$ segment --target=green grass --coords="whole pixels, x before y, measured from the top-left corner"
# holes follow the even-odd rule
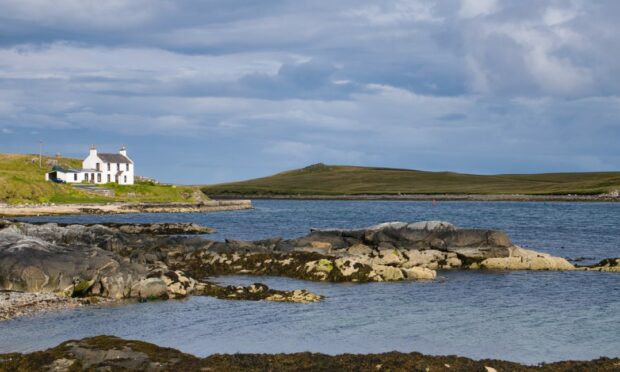
[[[479,175],[444,172],[430,172],[401,169],[359,167],[349,166],[330,166],[322,164],[317,164],[306,168],[280,173],[272,176],[245,181],[204,186],[203,191],[209,195],[367,195],[428,194],[480,194],[491,195],[512,194],[535,195],[557,195],[576,194],[585,195],[605,193],[620,188],[620,172],[564,173]]]
[[[0,154],[0,202],[13,204],[50,203],[64,204],[73,203],[101,203],[121,201],[132,202],[187,202],[196,201],[206,198],[198,187],[166,185],[157,185],[149,183],[139,183],[129,186],[124,186],[113,184],[107,184],[102,186],[115,190],[115,196],[109,197],[88,193],[66,184],[59,184],[45,181],[45,174],[51,167],[45,164],[51,158],[43,157],[43,167],[39,167],[38,159],[35,163],[31,160],[37,155],[13,154]],[[75,168],[81,168],[81,159],[60,158],[58,163],[64,167]]]

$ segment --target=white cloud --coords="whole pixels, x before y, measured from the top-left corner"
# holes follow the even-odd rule
[[[576,10],[564,6],[560,8],[556,7],[550,7],[546,9],[543,18],[545,23],[549,26],[556,26],[567,22],[575,18],[578,14]]]
[[[434,4],[430,2],[415,0],[399,0],[392,3],[386,2],[379,5],[372,5],[345,12],[346,15],[364,19],[372,24],[385,26],[411,22],[429,22],[433,23],[442,22],[443,18],[436,15],[434,9]]]
[[[103,1],[97,0],[0,0],[0,8],[6,16],[10,14],[11,18],[35,23],[39,25],[48,25],[57,23],[89,27],[112,28],[134,26],[142,24],[161,12],[172,9],[171,3],[163,0],[107,0]]]
[[[458,15],[462,18],[471,18],[493,14],[498,8],[497,0],[461,0],[461,4]]]

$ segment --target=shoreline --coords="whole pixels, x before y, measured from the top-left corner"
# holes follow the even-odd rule
[[[160,370],[256,371],[275,370],[281,371],[310,370],[324,371],[337,370],[376,371],[380,370],[397,371],[451,371],[458,370],[495,372],[502,371],[615,371],[620,365],[620,359],[603,357],[594,360],[582,361],[569,360],[531,365],[496,359],[473,359],[466,357],[451,355],[430,355],[417,352],[393,352],[358,354],[343,354],[333,355],[309,352],[261,354],[257,353],[213,354],[203,358],[174,349],[139,340],[128,340],[115,336],[102,335],[98,336],[66,341],[56,346],[45,350],[26,353],[0,354],[0,370],[75,370],[86,369],[135,370],[139,371]]]
[[[255,195],[251,194],[229,195],[223,195],[213,194],[208,196],[215,200],[241,200],[245,199],[266,200],[338,200],[345,201],[349,200],[354,201],[358,200],[379,201],[483,201],[496,202],[500,201],[513,202],[620,202],[620,197],[603,194],[591,195],[535,195],[513,194],[499,194],[495,195],[479,194],[405,194],[401,195],[387,194],[334,195]]]
[[[119,203],[97,204],[72,204],[14,205],[6,205],[0,204],[0,217],[23,217],[46,216],[107,214],[157,213],[197,213],[227,211],[250,209],[252,208],[251,200],[236,199],[234,200],[209,200],[192,203]]]
[[[205,239],[199,235],[213,233],[213,229],[192,223],[156,223],[138,224],[104,223],[95,224],[35,223],[0,220],[0,288],[5,290],[0,298],[0,319],[7,319],[19,315],[24,304],[32,307],[34,313],[38,308],[74,306],[73,301],[100,302],[99,297],[114,300],[134,299],[143,300],[184,298],[190,295],[209,296],[222,299],[308,303],[321,301],[324,296],[303,290],[283,291],[258,283],[247,286],[235,286],[219,284],[209,279],[230,275],[278,276],[311,281],[338,282],[430,281],[437,279],[437,270],[536,270],[620,272],[620,258],[608,258],[589,266],[575,266],[564,258],[515,246],[503,231],[488,229],[462,229],[443,221],[393,222],[355,229],[311,229],[309,234],[292,239],[274,238],[251,241],[230,240],[218,241]]]

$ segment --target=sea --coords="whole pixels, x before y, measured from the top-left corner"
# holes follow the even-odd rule
[[[147,341],[200,356],[218,353],[285,353],[309,351],[330,354],[398,351],[442,355],[458,355],[478,359],[501,359],[530,364],[563,360],[587,360],[603,356],[620,358],[620,274],[591,272],[529,272],[439,271],[437,279],[431,282],[351,283],[322,283],[272,277],[233,276],[214,278],[218,282],[232,284],[264,283],[275,289],[306,289],[325,296],[325,301],[311,304],[296,304],[223,300],[197,296],[178,300],[83,307],[0,322],[0,353],[33,351],[52,347],[64,341],[103,334]],[[254,240],[278,236],[289,238],[305,235],[313,228],[358,228],[391,221],[443,220],[466,228],[494,228],[506,231],[515,244],[570,259],[579,264],[591,264],[608,257],[620,257],[620,203],[424,201],[339,201],[255,200],[251,210],[189,214],[140,214],[25,218],[31,221],[90,223],[103,222],[147,223],[154,222],[192,222],[215,228],[218,232],[204,237],[213,240],[233,239]]]

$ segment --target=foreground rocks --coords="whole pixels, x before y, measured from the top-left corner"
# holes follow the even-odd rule
[[[601,358],[593,361],[568,361],[532,366],[498,360],[482,360],[478,361],[467,358],[454,356],[429,356],[418,353],[401,353],[395,352],[363,355],[347,354],[332,356],[314,353],[276,354],[253,354],[213,355],[206,358],[200,358],[169,348],[165,348],[145,342],[125,340],[110,336],[100,336],[74,341],[68,341],[48,350],[24,354],[0,354],[0,371],[45,370],[52,371],[107,370],[158,371],[346,371],[479,371],[484,372],[503,371],[617,371],[620,367],[620,359]]]
[[[70,307],[74,305],[71,301],[62,301],[58,298],[100,298],[108,300],[137,299],[141,301],[184,297],[188,295],[205,295],[228,299],[265,300],[284,302],[314,302],[320,300],[320,296],[304,291],[278,291],[261,284],[245,287],[223,286],[203,280],[205,275],[192,277],[180,269],[169,269],[167,255],[178,246],[186,250],[195,250],[194,243],[203,243],[204,239],[179,236],[157,235],[161,233],[177,234],[181,227],[186,234],[188,226],[165,226],[160,224],[140,226],[132,225],[109,226],[97,225],[90,226],[78,225],[60,226],[56,224],[45,224],[41,225],[0,221],[0,288],[16,293],[21,292],[54,294],[54,303],[59,307]],[[5,318],[24,313],[17,310],[20,306],[14,301],[8,303]],[[207,230],[193,226],[189,226],[193,232]]]

